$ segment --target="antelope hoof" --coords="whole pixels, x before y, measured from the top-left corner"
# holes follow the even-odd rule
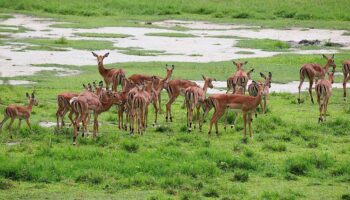
[[[190,128],[188,128],[188,132],[191,132],[193,130]]]
[[[170,117],[170,122],[173,122],[172,117]]]
[[[127,131],[127,125],[124,125],[124,130]]]
[[[255,118],[257,118],[257,113],[255,113]],[[264,113],[263,112],[263,114],[264,114]]]
[[[301,99],[300,98],[296,99],[298,100],[298,104],[301,104]]]
[[[312,98],[311,100],[312,104],[314,104],[314,100]]]
[[[230,126],[231,128],[232,129],[233,129],[235,125],[234,124]]]
[[[10,136],[10,139],[13,139],[12,133]]]
[[[168,117],[166,117],[166,122],[168,122]]]
[[[225,125],[224,128],[225,132],[227,129],[227,127]]]

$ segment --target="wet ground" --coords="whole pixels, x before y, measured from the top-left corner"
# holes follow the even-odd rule
[[[350,48],[350,36],[341,35],[346,31],[338,30],[306,29],[299,28],[285,29],[268,29],[255,26],[251,26],[228,24],[216,24],[200,21],[187,21],[171,20],[156,22],[152,24],[161,28],[127,27],[105,27],[90,29],[60,28],[51,27],[59,22],[56,22],[51,19],[41,18],[18,14],[14,14],[13,17],[0,22],[0,25],[13,26],[22,26],[31,30],[24,32],[11,34],[11,37],[18,38],[56,38],[65,37],[72,40],[80,39],[97,40],[107,40],[113,42],[114,47],[120,47],[124,48],[135,47],[145,50],[153,50],[164,51],[164,53],[154,56],[144,56],[126,55],[120,50],[108,50],[97,52],[100,53],[109,51],[110,55],[105,63],[125,62],[172,61],[198,62],[225,61],[235,59],[253,57],[268,57],[287,52],[272,52],[254,49],[239,48],[235,46],[239,37],[265,39],[275,39],[285,41],[297,42],[304,39],[311,40],[319,40],[323,41],[329,39],[333,42],[341,44],[346,48]],[[56,70],[60,76],[75,74],[80,73],[77,71],[69,70],[56,67],[38,67],[32,65],[39,64],[53,64],[74,65],[79,66],[96,64],[95,58],[91,55],[90,51],[70,49],[66,51],[40,51],[34,50],[18,51],[18,44],[7,44],[0,47],[0,76],[5,77],[11,77],[27,75],[31,75],[43,70]],[[132,37],[122,38],[79,37],[76,33],[87,33],[114,33],[132,35]],[[148,33],[182,33],[191,34],[197,37],[171,37],[147,36]],[[283,91],[295,92],[296,87],[294,87],[297,83],[291,82],[290,85],[282,84],[274,84],[276,92]],[[289,52],[305,54],[335,53],[337,50],[305,50],[295,49]],[[181,31],[175,31],[168,28],[181,27]],[[240,54],[241,51],[246,51],[253,52],[253,54]],[[222,36],[226,36],[231,38],[222,38]]]

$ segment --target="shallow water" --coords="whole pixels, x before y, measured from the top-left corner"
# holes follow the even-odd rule
[[[271,94],[271,92],[282,93],[298,93],[298,91],[299,81],[293,81],[285,84],[277,83],[273,83],[272,82],[271,87],[269,90]],[[214,88],[212,89],[209,88],[207,92],[209,94],[222,93],[226,93],[227,90],[226,89],[227,84],[226,81],[214,81],[213,84]],[[309,82],[304,82],[302,86],[301,91],[307,91],[309,87]],[[336,83],[332,84],[333,89],[334,88],[343,88],[342,83]],[[204,83],[205,82],[201,80],[199,81],[193,81],[195,82],[202,87],[203,87]],[[250,79],[248,82],[248,86],[251,82],[251,81]]]
[[[235,59],[255,57],[268,57],[287,52],[270,52],[257,49],[250,49],[234,47],[238,39],[228,38],[215,38],[207,36],[219,36],[224,35],[233,37],[264,38],[275,39],[298,42],[303,39],[317,40],[326,40],[331,38],[333,42],[341,43],[348,49],[350,45],[350,36],[342,36],[343,30],[324,30],[318,29],[302,30],[299,28],[293,28],[289,30],[263,29],[256,26],[252,26],[228,24],[217,24],[201,21],[187,21],[171,20],[156,22],[152,23],[163,28],[125,27],[105,27],[90,29],[60,28],[50,27],[53,25],[60,22],[56,22],[51,19],[34,17],[20,14],[15,14],[13,18],[10,18],[0,22],[0,24],[6,25],[23,26],[32,30],[24,33],[16,33],[11,35],[16,38],[28,38],[32,37],[49,38],[58,38],[63,36],[69,39],[107,40],[113,42],[114,46],[119,47],[137,47],[147,50],[154,50],[165,51],[165,53],[154,56],[139,56],[123,54],[121,50],[110,50],[99,51],[96,53],[102,53],[109,51],[110,55],[105,61],[106,63],[127,62],[173,61],[194,62],[201,62],[224,61]],[[10,77],[24,75],[31,75],[42,70],[61,70],[57,68],[51,68],[33,67],[32,64],[44,64],[49,63],[56,64],[75,65],[79,66],[96,64],[96,59],[92,56],[90,51],[69,49],[68,51],[29,51],[22,52],[18,50],[17,44],[11,44],[4,46],[0,46],[0,74],[4,77]],[[83,32],[98,33],[116,33],[132,35],[134,37],[122,38],[90,38],[77,36],[74,34]],[[193,34],[198,37],[183,38],[169,37],[147,36],[144,34],[151,33],[165,33],[167,32],[173,32]],[[336,50],[293,50],[290,52],[305,54],[336,53]],[[165,29],[174,26],[183,26],[190,30],[177,31]],[[249,51],[255,54],[239,54],[238,51]]]

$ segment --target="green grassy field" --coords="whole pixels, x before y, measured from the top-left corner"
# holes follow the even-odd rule
[[[0,198],[23,199],[61,198],[76,199],[197,199],[209,198],[232,199],[316,199],[339,199],[349,194],[350,167],[349,128],[349,105],[342,100],[342,92],[336,89],[330,101],[328,121],[322,125],[318,124],[318,106],[311,104],[307,95],[303,94],[306,103],[300,105],[296,104],[296,95],[288,94],[272,94],[267,115],[259,115],[253,122],[254,138],[244,145],[242,130],[242,118],[239,118],[235,129],[229,129],[225,132],[220,124],[220,136],[207,137],[208,123],[204,124],[203,133],[196,130],[190,134],[186,132],[184,117],[185,110],[181,109],[182,98],[178,99],[174,105],[174,123],[165,123],[164,115],[160,115],[159,128],[149,127],[143,137],[131,136],[126,132],[117,129],[117,116],[115,107],[100,116],[101,130],[97,139],[79,137],[78,146],[73,147],[71,129],[67,128],[57,133],[53,128],[42,128],[37,125],[40,121],[55,121],[56,95],[63,91],[80,91],[83,83],[101,79],[95,66],[78,67],[65,66],[70,69],[78,69],[83,71],[78,77],[54,78],[53,72],[42,72],[34,76],[17,78],[35,81],[35,85],[39,106],[34,108],[32,117],[33,131],[24,127],[10,140],[6,128],[0,136],[0,162]],[[211,68],[219,63],[202,64],[190,63],[175,63],[174,78],[184,78],[199,79],[200,74],[218,73],[219,80],[224,80],[225,73]],[[33,86],[0,86],[1,92],[0,114],[8,103],[25,103],[25,92],[33,90]],[[145,72],[164,76],[164,63],[119,63],[112,66],[125,68],[128,74]],[[249,59],[249,63],[271,63],[284,60],[288,56],[278,56],[259,60]],[[277,80],[283,80],[278,75],[278,65],[271,64],[271,70]],[[300,56],[306,60],[323,60],[318,56]],[[297,73],[299,66],[295,64],[287,74]],[[226,62],[224,69],[233,72],[231,64]],[[339,60],[349,54],[335,55]],[[167,99],[167,95],[163,93],[163,106]],[[150,122],[153,118],[153,108],[151,108]],[[296,80],[291,75],[290,80]],[[232,121],[233,115],[228,120]],[[258,77],[256,72],[254,78]],[[14,142],[18,144],[9,145]]]
[[[328,109],[327,123],[318,124],[318,106],[311,103],[307,94],[303,93],[304,104],[297,105],[297,94],[271,94],[267,113],[254,118],[253,125],[254,138],[245,143],[243,139],[243,121],[240,115],[234,129],[223,130],[223,120],[219,123],[220,136],[207,137],[208,124],[213,112],[209,113],[201,133],[197,129],[190,133],[186,132],[185,110],[181,108],[183,97],[178,98],[173,105],[174,123],[166,123],[164,113],[159,116],[159,127],[149,126],[144,136],[133,136],[117,128],[117,111],[115,107],[100,116],[100,133],[96,139],[79,137],[77,146],[72,145],[72,128],[55,131],[54,127],[46,128],[38,126],[40,122],[56,122],[55,113],[57,108],[56,95],[64,91],[82,91],[82,84],[102,79],[98,73],[97,65],[80,67],[47,63],[38,66],[45,67],[59,67],[80,71],[79,76],[57,77],[54,71],[43,71],[33,76],[15,77],[11,79],[32,81],[36,84],[21,86],[0,86],[0,121],[3,117],[4,108],[11,103],[26,104],[25,93],[35,89],[39,105],[33,108],[31,120],[33,127],[31,131],[24,125],[17,131],[17,120],[14,125],[15,135],[11,140],[5,125],[0,136],[0,199],[220,199],[224,200],[235,199],[287,200],[308,199],[350,199],[350,107],[348,102],[343,101],[341,89],[334,89]],[[136,26],[156,27],[151,21],[167,19],[204,20],[215,22],[228,22],[277,28],[294,27],[338,29],[350,30],[350,19],[348,14],[349,0],[312,0],[308,1],[294,0],[272,0],[264,1],[250,0],[220,1],[198,0],[171,0],[159,1],[133,0],[75,1],[59,0],[20,0],[14,1],[0,0],[0,11],[6,13],[23,13],[55,18],[57,20],[71,23],[57,24],[56,27],[91,28],[105,26]],[[107,64],[107,68],[115,67],[125,69],[128,76],[135,73],[165,76],[164,64],[175,64],[173,78],[200,80],[202,74],[224,81],[237,69],[229,61],[204,63],[174,62],[136,62]],[[326,64],[321,55],[284,54],[266,58],[249,58],[245,69],[255,68],[252,79],[260,80],[259,72],[273,72],[272,82],[284,83],[298,80],[300,66],[306,62]],[[165,54],[161,51],[114,47],[109,41],[97,40],[38,39],[30,38],[20,41],[34,45],[23,50],[64,50],[68,48],[88,50],[118,49],[127,54],[143,56]],[[242,47],[281,51],[288,51],[288,44],[272,40],[250,40],[235,37]],[[341,71],[341,62],[350,58],[350,51],[342,51],[335,55],[337,73]],[[6,34],[0,44],[14,40],[6,38],[12,33],[27,31],[21,27],[15,30],[0,25],[0,31]],[[115,38],[128,36],[116,34],[98,34],[86,32],[80,36]],[[163,112],[168,98],[164,91],[162,97]],[[165,37],[180,37],[185,35],[164,33]],[[150,107],[149,122],[153,121],[153,107]],[[0,19],[10,18],[10,14],[0,14]],[[341,82],[343,77],[336,75],[336,82]],[[228,119],[233,122],[234,116],[231,112]],[[217,38],[228,38],[233,37],[222,35]],[[185,29],[174,26],[174,30]],[[251,54],[249,50],[241,54]],[[9,80],[0,76],[0,80]]]

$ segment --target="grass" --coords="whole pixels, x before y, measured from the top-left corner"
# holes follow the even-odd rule
[[[75,33],[75,35],[82,37],[89,37],[106,38],[123,38],[132,37],[132,35],[125,34],[121,34],[105,33]]]
[[[288,94],[271,94],[269,104],[270,111],[265,115],[259,115],[253,122],[254,140],[248,140],[248,144],[242,143],[242,116],[238,118],[236,125],[238,131],[231,129],[224,132],[221,121],[219,125],[221,136],[208,138],[207,134],[209,117],[204,125],[202,134],[195,129],[191,135],[183,131],[184,123],[181,96],[173,106],[174,123],[165,124],[164,114],[159,116],[159,127],[154,128],[150,126],[144,136],[131,136],[126,132],[118,130],[115,123],[117,113],[112,109],[100,116],[100,133],[98,139],[79,137],[79,144],[76,148],[71,145],[72,140],[70,127],[54,135],[54,128],[42,128],[36,125],[42,120],[55,121],[56,100],[55,95],[63,91],[81,91],[81,84],[102,78],[96,74],[98,66],[86,66],[82,67],[64,66],[70,69],[79,69],[82,73],[78,76],[57,78],[50,72],[42,72],[34,76],[20,78],[38,82],[35,86],[40,106],[34,107],[31,121],[34,127],[32,133],[25,127],[10,140],[6,128],[0,136],[0,177],[1,198],[8,199],[19,198],[50,199],[54,196],[71,199],[76,198],[92,199],[101,198],[110,198],[115,195],[124,199],[228,198],[255,199],[294,198],[317,199],[322,196],[328,199],[338,199],[347,194],[350,174],[349,127],[347,105],[342,101],[342,90],[334,90],[330,101],[328,121],[323,124],[318,124],[318,106],[311,104],[304,92],[305,103],[300,105],[295,104],[296,95]],[[247,68],[258,63],[269,63],[274,74],[282,76],[281,67],[276,63],[287,63],[282,69],[289,69],[284,74],[297,74],[298,68],[295,61],[301,62],[307,60],[323,61],[320,57],[311,55],[292,57],[290,62],[286,62],[286,56],[277,56],[272,58],[250,59]],[[220,65],[232,72],[233,68],[229,63],[212,63],[201,66],[196,63],[175,63],[174,79],[179,77],[197,79],[204,73],[213,68],[211,73],[223,73],[222,77],[227,76],[228,72],[221,72],[213,67]],[[33,89],[22,86],[0,86],[1,92],[0,117],[5,106],[14,102],[25,104],[25,93]],[[106,66],[113,67],[123,66],[128,75],[134,73],[144,73],[164,76],[164,63],[121,63]],[[150,108],[149,122],[153,120],[153,108]],[[167,96],[164,92],[162,100],[163,107],[167,100]],[[348,54],[335,56],[339,61]],[[7,145],[8,142],[17,142],[17,145]],[[14,126],[16,131],[17,121]]]
[[[241,40],[238,40],[237,44],[235,44],[235,47],[246,48],[256,49],[260,49],[268,51],[285,51],[289,49],[290,47],[290,45],[286,42],[277,40],[265,39],[245,39]]]
[[[147,33],[145,35],[149,36],[153,36],[168,37],[197,37],[196,35],[183,33]]]
[[[26,43],[34,45],[36,45],[39,47],[29,47],[29,49],[34,50],[58,50],[66,48],[80,49],[85,50],[98,50],[115,49],[112,42],[108,41],[98,40],[69,40],[63,37],[62,37],[58,39],[18,39],[14,40],[15,42]]]
[[[165,51],[153,50],[134,49],[132,48],[125,48],[128,50],[124,50],[120,51],[122,53],[128,55],[145,56],[151,56],[164,55]]]
[[[0,25],[0,32],[11,33],[23,33],[29,31],[31,30],[22,26],[14,26]]]
[[[234,53],[238,54],[256,54],[254,52],[248,51],[238,51]]]

